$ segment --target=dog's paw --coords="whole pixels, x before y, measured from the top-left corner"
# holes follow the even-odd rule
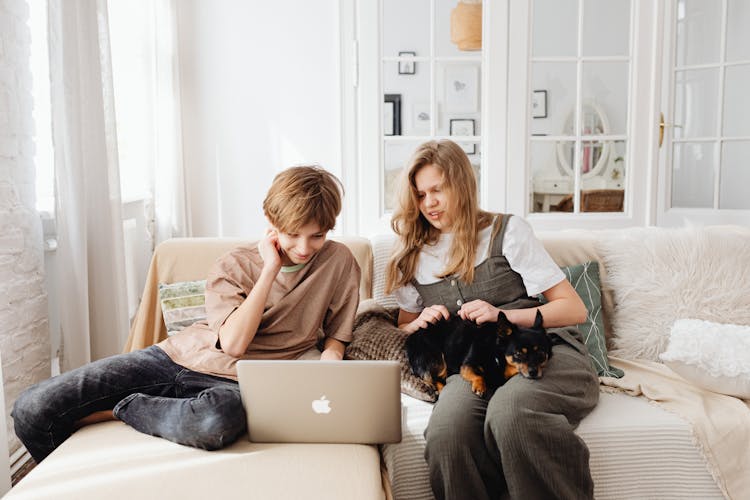
[[[476,394],[481,397],[486,393],[487,389],[485,379],[480,375],[471,367],[467,365],[463,365],[460,370],[460,375],[471,384],[472,392]]]
[[[472,392],[481,397],[485,396],[486,390],[486,385],[483,379],[479,378],[473,380],[471,386],[472,384]]]

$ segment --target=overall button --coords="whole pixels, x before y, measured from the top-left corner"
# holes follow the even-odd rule
[[[457,300],[456,304],[459,306],[463,305],[462,304],[462,300],[458,299],[460,300]]]
[[[456,281],[455,280],[451,280],[450,284],[452,285],[450,286],[454,286],[456,285]]]

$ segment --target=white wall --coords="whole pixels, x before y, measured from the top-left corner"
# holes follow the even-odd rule
[[[177,3],[184,156],[194,236],[258,237],[266,226],[262,211],[262,200],[275,174],[287,166],[303,162],[316,162],[341,177],[341,117],[339,73],[339,13],[337,0],[291,0],[283,3],[233,0],[184,0]]]
[[[31,384],[50,377],[50,353],[48,329],[47,297],[44,285],[44,276],[41,223],[35,208],[35,182],[31,79],[29,59],[31,41],[28,26],[29,9],[23,0],[0,1],[0,326],[0,347],[6,407],[8,413],[19,393]],[[11,449],[19,448],[19,443],[12,430],[12,420],[7,418]]]

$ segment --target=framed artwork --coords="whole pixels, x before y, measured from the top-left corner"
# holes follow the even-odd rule
[[[398,61],[398,73],[401,75],[414,75],[416,72],[416,62],[414,61],[404,60],[406,61]],[[410,51],[402,51],[398,53],[399,57],[415,57],[417,53]]]
[[[430,133],[430,126],[432,118],[432,112],[430,106],[430,102],[427,100],[416,100],[412,103],[411,110],[411,117],[414,133],[426,135]],[[436,103],[436,113],[439,118],[439,103]],[[436,128],[440,125],[436,120],[435,126]]]
[[[450,64],[445,66],[445,93],[446,111],[449,113],[474,113],[479,111],[479,69],[477,65],[461,64]]]
[[[450,119],[449,124],[449,132],[451,136],[475,136],[475,119]],[[458,143],[467,154],[476,154],[476,143]]]
[[[547,118],[547,90],[534,90],[532,94],[532,100],[531,104],[532,114],[532,118]]]
[[[383,121],[383,135],[388,136],[392,136],[401,135],[401,94],[384,94]]]

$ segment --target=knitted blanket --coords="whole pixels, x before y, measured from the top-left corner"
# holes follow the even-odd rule
[[[401,364],[401,392],[413,397],[424,401],[433,402],[437,400],[437,393],[433,387],[414,375],[409,366],[403,346],[408,335],[396,326],[398,308],[385,309],[373,301],[363,301],[355,318],[353,333],[353,340],[347,347],[345,355],[346,359],[361,360],[395,360]]]

